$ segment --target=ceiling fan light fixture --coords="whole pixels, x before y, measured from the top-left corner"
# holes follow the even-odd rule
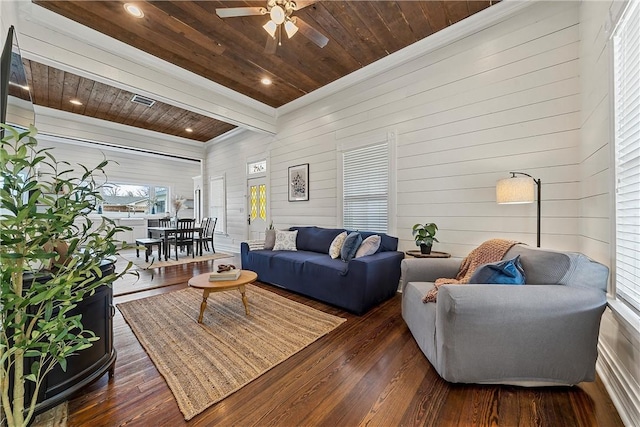
[[[269,20],[263,27],[271,37],[275,38],[276,31],[277,29],[277,25],[273,20]]]
[[[276,24],[279,25],[283,23],[285,19],[285,12],[280,5],[276,5],[271,8],[270,13],[271,20]]]
[[[293,37],[296,33],[298,31],[298,27],[291,21],[287,20],[284,25],[285,30],[289,39]]]

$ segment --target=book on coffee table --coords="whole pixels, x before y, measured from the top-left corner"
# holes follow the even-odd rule
[[[229,271],[219,272],[214,272],[210,273],[209,281],[226,281],[237,280],[241,273],[241,269],[234,269]]]

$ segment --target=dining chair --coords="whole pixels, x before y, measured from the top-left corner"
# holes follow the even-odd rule
[[[206,234],[203,236],[205,237],[203,241],[206,250],[209,251],[209,242],[211,245],[211,252],[215,254],[214,239],[214,233],[217,222],[217,217],[215,218],[211,218],[210,224]]]
[[[176,260],[178,260],[178,250],[186,247],[188,256],[190,252],[193,258],[195,257],[194,244],[194,235],[195,219],[180,218],[177,222],[176,226],[177,230],[175,234],[175,238],[170,240],[170,244],[175,245],[175,250]]]
[[[204,254],[203,253],[203,244],[205,241],[209,227],[210,227],[211,219],[212,218],[204,217],[200,224],[200,231],[195,233],[194,239],[198,246],[197,246],[200,250],[200,255]]]

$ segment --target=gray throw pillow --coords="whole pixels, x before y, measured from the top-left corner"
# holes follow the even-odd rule
[[[274,248],[276,236],[276,230],[274,229],[268,229],[270,230],[266,230],[264,249],[268,250],[272,250]]]
[[[275,243],[273,249],[275,251],[283,250],[286,251],[297,251],[296,240],[298,232],[297,230],[293,231],[276,230],[276,234]]]
[[[355,255],[359,247],[362,242],[362,238],[359,232],[352,232],[347,236],[341,249],[341,257],[342,261],[349,262]]]

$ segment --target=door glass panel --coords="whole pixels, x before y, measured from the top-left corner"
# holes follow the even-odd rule
[[[252,220],[256,219],[257,215],[258,208],[257,187],[252,185],[251,187],[250,185],[250,216],[251,220]]]
[[[266,184],[261,184],[259,187],[259,200],[260,214],[260,218],[266,221],[266,203],[267,199],[266,192]]]

